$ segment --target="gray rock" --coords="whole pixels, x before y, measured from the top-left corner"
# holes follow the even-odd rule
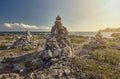
[[[55,23],[56,24],[52,27],[51,32],[51,33],[48,37],[47,35],[46,41],[45,48],[43,52],[42,57],[43,59],[47,57],[48,58],[53,58],[59,56],[59,57],[63,55],[64,56],[69,57],[73,57],[74,50],[73,49],[72,44],[71,44],[69,39],[68,36],[68,32],[66,28],[66,26],[65,28],[61,22],[61,17],[59,16],[57,16]]]
[[[34,48],[35,46],[35,44],[32,36],[30,32],[28,31],[27,30],[26,34],[21,37],[16,39],[16,40],[13,44],[13,45],[10,46],[12,47],[16,47],[29,48]]]
[[[53,52],[52,54],[51,50],[44,50],[42,56],[43,60],[45,58],[49,58],[53,57]]]
[[[104,48],[106,47],[106,43],[103,39],[103,36],[100,31],[95,35],[96,36],[92,38],[88,45],[88,48],[91,49]]]
[[[23,72],[25,68],[26,67],[19,65],[21,64],[13,64],[13,71],[16,72]]]

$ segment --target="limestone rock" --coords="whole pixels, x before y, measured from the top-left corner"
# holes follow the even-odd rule
[[[113,41],[116,42],[120,42],[120,33],[114,33],[110,36],[113,37]]]
[[[17,47],[28,48],[32,48],[33,46],[33,49],[35,45],[31,34],[29,31],[28,32],[27,30],[25,35],[21,37],[16,39],[16,40],[11,47]]]
[[[52,28],[51,30],[51,34],[49,36],[48,35],[46,39],[45,50],[43,52],[42,57],[43,59],[47,57],[48,58],[52,58],[60,56],[59,57],[61,56],[72,57],[73,57],[73,53],[74,51],[71,43],[70,42],[69,38],[68,37],[68,32],[66,28],[66,26],[65,28],[61,22],[61,18],[62,17],[58,16],[56,18],[55,24]]]
[[[44,50],[43,54],[42,55],[43,60],[45,57],[45,59],[49,59],[49,58],[53,57],[53,52],[52,54],[51,50]]]
[[[0,79],[23,79],[23,77],[19,77],[21,76],[15,73],[11,73],[9,74],[4,74],[0,75]]]
[[[88,45],[88,48],[93,49],[100,48],[104,48],[106,43],[103,39],[103,36],[100,31],[95,35],[96,36],[92,38]]]
[[[53,58],[50,60],[45,61],[41,59],[42,58],[37,55],[39,55],[39,51],[38,53],[35,54],[35,53],[27,55],[25,55],[19,58],[20,57],[16,57],[15,59],[12,60],[14,61],[10,60],[13,62],[5,61],[4,63],[0,63],[0,78],[7,79],[12,78],[10,79],[68,79],[72,78],[70,79],[75,79],[77,78],[74,71],[71,67],[71,61],[72,59],[67,57],[65,60],[61,60],[56,58]],[[6,72],[11,74],[12,75],[6,74],[3,73],[6,73]],[[70,50],[67,48],[64,49],[67,51],[67,49]],[[57,53],[60,50],[56,50]],[[15,75],[16,75],[15,78],[12,77]],[[14,74],[11,73],[16,73]],[[45,58],[47,58],[46,56]]]
[[[26,54],[18,57],[13,58],[9,58],[5,59],[3,63],[0,63],[0,73],[3,73],[1,74],[0,75],[1,76],[0,78],[7,79],[11,78],[12,79],[71,79],[76,79],[76,75],[74,75],[74,71],[71,68],[71,59],[73,59],[68,57],[73,57],[73,48],[68,37],[68,33],[67,29],[63,26],[62,27],[61,18],[59,15],[56,19],[55,25],[53,27],[51,31],[51,34],[46,37],[45,49],[43,51]],[[25,39],[23,40],[30,39],[26,41],[28,42],[29,40],[31,43],[31,37],[28,31],[27,35],[29,36],[24,36]],[[7,74],[3,74],[7,72],[8,73],[16,73],[14,74],[9,75]],[[16,75],[16,77],[15,78],[11,77],[13,76]],[[20,42],[19,40],[18,44]],[[23,78],[20,77],[23,76]],[[23,39],[22,37],[21,39]]]

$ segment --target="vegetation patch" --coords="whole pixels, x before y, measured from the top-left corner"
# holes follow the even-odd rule
[[[74,70],[75,71],[75,75],[79,75],[84,79],[119,79],[120,75],[120,70],[118,70],[114,67],[111,65],[105,63],[97,62],[96,60],[90,59],[82,59],[76,58],[71,60],[72,66],[71,66]]]
[[[86,38],[85,37],[75,36],[70,36],[70,41],[73,43],[79,44],[85,42],[86,40]]]
[[[102,50],[96,50],[90,53],[94,59],[95,58],[97,60],[108,63],[114,65],[118,65],[120,62],[120,51],[115,49],[106,49]]]
[[[0,48],[3,48],[7,46],[4,44],[0,44]]]

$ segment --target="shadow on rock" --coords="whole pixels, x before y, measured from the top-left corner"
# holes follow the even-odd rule
[[[50,59],[48,60],[42,60],[41,57],[41,52],[36,52],[38,53],[32,53],[17,57],[13,58],[7,58],[2,61],[0,61],[0,74],[13,73],[17,73],[24,76],[36,70],[37,69],[43,70],[50,67],[51,66],[57,62],[58,61],[54,61]]]

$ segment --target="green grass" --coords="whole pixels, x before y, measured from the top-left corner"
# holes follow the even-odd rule
[[[87,40],[86,39],[85,37],[75,36],[70,36],[70,39],[71,43],[75,43],[78,44],[83,43]]]
[[[106,49],[102,50],[96,50],[90,53],[92,56],[94,58],[99,61],[108,63],[114,65],[118,65],[120,62],[120,50],[112,49]]]
[[[4,39],[7,40],[13,40],[15,38],[12,36],[5,36]]]
[[[9,37],[6,37],[5,40],[11,40],[13,38]]]
[[[75,75],[80,75],[84,78],[82,79],[119,79],[120,77],[120,70],[117,69],[111,65],[104,63],[102,63],[92,59],[82,59],[76,58],[71,60],[72,66],[71,66],[74,71],[75,71]]]
[[[104,50],[97,49],[93,51],[92,49],[90,55],[91,55],[91,59],[82,58],[82,59],[77,58],[71,59],[71,70],[72,68],[75,72],[73,73],[76,75],[80,75],[84,78],[82,79],[120,79],[120,68],[119,70],[116,66],[120,63],[120,50],[118,50],[116,49],[116,45],[119,45],[120,43],[113,42],[112,40],[108,41],[107,39],[107,48],[102,49]],[[84,45],[83,47],[87,48],[87,44],[83,44],[86,43],[87,39],[88,38],[77,36],[70,36],[70,40],[72,43],[74,48],[79,51],[80,47],[79,46],[80,44]],[[10,53],[11,52],[19,54],[27,52],[33,49],[27,49],[17,48],[13,48],[15,49],[0,50],[0,57],[4,56],[5,55]],[[38,41],[38,45],[42,47],[43,45],[44,47],[45,41],[45,35],[34,35],[34,36]],[[8,36],[9,37],[6,36],[6,37],[3,38],[7,40],[13,39],[12,38]],[[25,62],[23,61],[20,62],[21,65],[25,65]],[[6,45],[4,44],[0,44],[0,47],[4,47]],[[36,50],[35,48],[34,50]],[[114,49],[111,49],[112,48]]]
[[[7,46],[4,44],[0,44],[0,48],[3,48]]]

